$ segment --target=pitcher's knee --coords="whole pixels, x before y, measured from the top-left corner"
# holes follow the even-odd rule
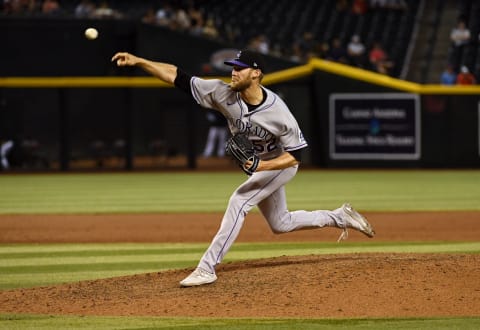
[[[282,228],[276,229],[278,228],[271,228],[272,233],[276,235],[283,234],[289,232],[289,231]]]
[[[268,221],[269,224],[272,232],[275,234],[279,234],[286,233],[292,231],[291,219],[288,213],[284,216],[280,218],[282,219],[278,220],[278,219],[272,221]]]

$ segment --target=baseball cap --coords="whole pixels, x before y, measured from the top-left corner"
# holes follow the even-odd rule
[[[265,71],[265,63],[261,54],[248,50],[242,50],[237,54],[235,59],[229,60],[223,63],[230,66],[237,66],[247,68],[260,69],[262,72]]]

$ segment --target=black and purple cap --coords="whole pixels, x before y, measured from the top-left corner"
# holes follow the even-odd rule
[[[238,53],[235,59],[229,60],[223,63],[230,66],[237,66],[247,68],[260,69],[263,73],[265,70],[265,63],[261,55],[261,54],[248,50],[243,50]]]

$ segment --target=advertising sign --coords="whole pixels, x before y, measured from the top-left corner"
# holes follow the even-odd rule
[[[329,132],[329,146],[331,159],[354,160],[364,159],[371,160],[416,160],[420,158],[420,108],[418,95],[394,93],[366,93],[364,94],[331,94],[329,105],[330,117]]]

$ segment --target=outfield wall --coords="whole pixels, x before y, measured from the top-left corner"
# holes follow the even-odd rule
[[[106,20],[102,21],[22,19],[4,19],[0,21],[0,35],[7,46],[0,54],[0,138],[35,139],[40,142],[39,153],[60,169],[69,170],[75,160],[96,157],[95,143],[102,140],[109,154],[125,160],[123,167],[132,170],[134,157],[153,154],[152,146],[157,142],[165,144],[167,154],[188,156],[187,166],[193,168],[197,156],[201,154],[209,126],[204,115],[187,95],[166,85],[136,69],[115,67],[109,60],[117,50],[127,50],[148,58],[175,63],[193,74],[208,76],[221,75],[222,79],[228,80],[227,73],[215,67],[219,55],[231,54],[232,49],[227,45],[129,21]],[[298,120],[311,146],[304,156],[305,164],[324,167],[476,167],[480,166],[479,119],[480,87],[451,87],[416,84],[316,59],[300,67],[274,57],[266,57],[271,71],[264,79],[264,84],[279,93],[290,106]],[[96,26],[100,32],[99,40],[89,41],[82,35],[86,26]],[[119,140],[124,142],[119,148],[114,147]]]
[[[315,71],[315,99],[317,111],[313,111],[320,133],[316,136],[321,152],[314,162],[330,167],[370,166],[421,167],[480,167],[480,155],[479,150],[480,140],[479,131],[480,87],[470,91],[455,87],[446,94],[441,86],[436,91],[432,86],[414,93],[401,89],[352,79],[347,77],[321,71]],[[335,137],[343,133],[352,139],[343,138],[340,142]]]

